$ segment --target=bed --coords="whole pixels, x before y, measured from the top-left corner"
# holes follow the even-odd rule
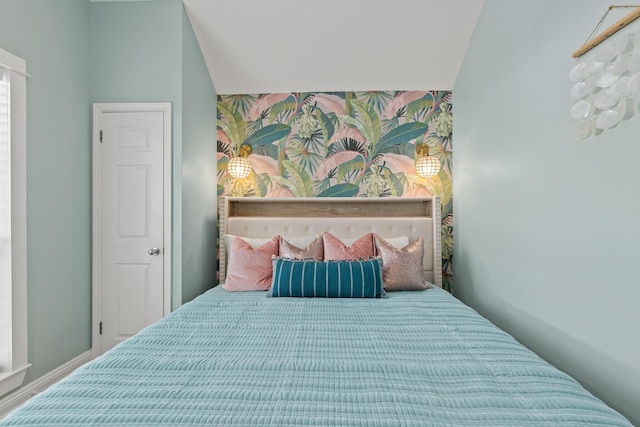
[[[629,421],[582,388],[575,380],[551,366],[439,287],[439,199],[433,198],[380,200],[252,199],[221,199],[221,235],[232,234],[258,239],[280,234],[293,238],[303,233],[313,236],[330,231],[342,239],[357,238],[361,233],[374,232],[390,239],[401,236],[424,243],[422,269],[432,286],[427,290],[385,292],[381,298],[277,298],[264,291],[231,292],[217,286],[78,370],[0,421],[0,426],[46,425],[233,426],[573,426],[631,426]],[[221,238],[221,273],[230,267],[225,239]]]

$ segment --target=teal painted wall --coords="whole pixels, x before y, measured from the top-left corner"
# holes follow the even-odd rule
[[[90,7],[91,23],[91,60],[92,102],[172,102],[172,125],[173,137],[172,194],[173,199],[172,222],[173,243],[172,252],[172,308],[178,307],[182,301],[182,112],[182,3],[178,0],[145,2],[92,2]]]
[[[32,365],[27,374],[27,383],[91,348],[91,188],[89,42],[89,6],[87,2],[74,0],[3,0],[0,4],[0,47],[25,59],[31,77],[27,81],[27,145],[28,211],[27,218],[28,240],[28,305],[29,361]]]
[[[182,302],[187,302],[216,284],[216,260],[217,256],[216,233],[216,192],[215,188],[216,176],[216,92],[209,75],[201,52],[184,8],[182,14],[182,93],[183,97],[182,176],[183,193],[182,202],[183,219],[182,226],[183,249],[182,254]]]
[[[171,102],[173,106],[173,302],[174,308],[205,290],[215,281],[215,167],[215,111],[216,94],[180,0],[156,2],[94,3],[83,0],[3,0],[0,4],[0,47],[25,59],[32,77],[27,81],[28,111],[28,283],[29,361],[32,365],[26,379],[27,384],[91,348],[91,102]],[[183,102],[189,115],[183,122]]]
[[[216,173],[215,138],[216,94],[190,23],[180,0],[168,0],[153,2],[132,2],[92,3],[90,8],[92,41],[91,54],[92,102],[171,102],[173,110],[172,189],[173,204],[172,249],[172,307],[176,308],[215,284],[215,264],[216,254],[215,231],[216,194],[213,185]]]
[[[454,207],[456,214],[456,231],[454,247],[456,295],[553,364],[575,377],[590,391],[640,425],[640,334],[636,333],[640,322],[638,278],[640,274],[636,243],[640,234],[640,192],[636,189],[640,176],[637,160],[640,156],[640,116],[585,142],[572,138],[568,74],[575,62],[571,55],[584,41],[608,6],[597,0],[520,0],[487,0],[453,91],[455,104]]]

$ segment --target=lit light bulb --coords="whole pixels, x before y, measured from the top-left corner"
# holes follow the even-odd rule
[[[228,172],[231,176],[238,179],[245,178],[250,175],[251,171],[251,165],[246,157],[234,157],[229,160],[227,167]]]
[[[440,163],[438,159],[432,156],[425,155],[418,158],[415,164],[416,171],[418,175],[424,178],[429,178],[435,176],[439,173],[440,169]]]

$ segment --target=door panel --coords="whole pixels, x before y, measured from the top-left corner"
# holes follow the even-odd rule
[[[148,178],[149,172],[149,167],[125,166],[117,169],[118,177],[118,226],[117,235],[124,238],[133,238],[135,237],[144,238],[148,237],[149,232],[148,227],[148,205],[147,194],[150,183]]]
[[[164,308],[163,245],[164,165],[163,112],[114,112],[103,113],[102,120],[102,322],[102,352],[106,351],[162,317]],[[149,250],[155,247],[160,248],[158,255],[150,255]]]
[[[126,337],[134,334],[146,326],[147,322],[146,306],[142,307],[138,306],[139,302],[147,299],[149,283],[148,278],[149,266],[145,264],[120,264],[116,266],[117,272],[118,320],[116,334],[117,337]]]

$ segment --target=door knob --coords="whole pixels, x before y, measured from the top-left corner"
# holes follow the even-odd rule
[[[157,247],[152,247],[148,252],[148,254],[152,256],[156,256],[160,254],[160,249]]]

